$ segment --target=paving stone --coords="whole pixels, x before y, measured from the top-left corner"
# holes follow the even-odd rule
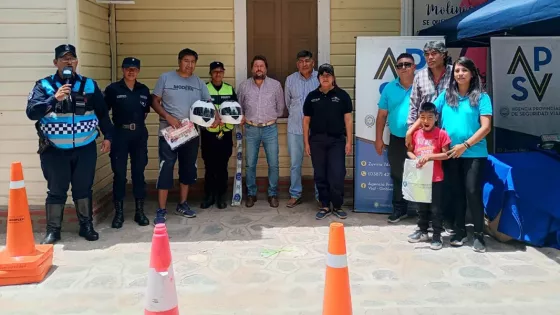
[[[468,267],[464,267],[460,268],[459,273],[462,277],[468,278],[483,279],[496,278],[496,276],[492,273],[491,272],[486,270],[479,267],[474,267],[470,266]]]

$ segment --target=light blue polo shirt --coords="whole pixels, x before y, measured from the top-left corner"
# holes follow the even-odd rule
[[[388,111],[388,118],[390,133],[397,137],[404,138],[408,129],[407,119],[408,119],[410,103],[410,98],[412,87],[405,89],[400,83],[399,78],[396,79],[388,83],[383,90],[378,105],[380,109]]]
[[[450,147],[464,142],[470,138],[481,127],[480,120],[480,116],[485,115],[493,115],[490,97],[485,93],[481,93],[478,106],[471,106],[470,101],[468,97],[459,97],[459,104],[455,107],[450,106],[445,100],[446,92],[442,92],[435,101],[434,103],[441,118],[441,125],[442,129],[446,130],[451,139],[451,143]],[[465,151],[461,157],[472,158],[480,158],[488,156],[487,143],[485,138],[480,141]]]

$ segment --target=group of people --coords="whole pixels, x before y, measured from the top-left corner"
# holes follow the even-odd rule
[[[96,139],[103,133],[100,152],[109,152],[113,174],[113,198],[115,213],[112,223],[112,228],[122,228],[124,221],[123,202],[126,188],[127,162],[130,154],[131,174],[135,204],[134,221],[142,227],[151,224],[143,211],[146,193],[144,172],[148,162],[148,132],[145,121],[151,108],[159,115],[158,153],[159,157],[159,172],[156,186],[159,206],[152,224],[165,223],[167,214],[167,199],[169,189],[173,188],[174,169],[177,161],[180,187],[180,198],[174,213],[191,219],[197,215],[187,201],[190,186],[197,181],[197,159],[200,145],[205,166],[205,196],[200,208],[208,208],[215,204],[220,210],[227,207],[225,195],[228,187],[228,162],[232,154],[234,125],[221,122],[218,112],[221,104],[227,101],[239,103],[242,107],[246,165],[247,207],[252,207],[257,200],[256,167],[261,143],[263,144],[268,165],[268,202],[271,207],[278,207],[279,151],[277,119],[283,115],[284,109],[288,107],[288,147],[291,160],[291,176],[290,197],[286,207],[294,207],[301,203],[302,194],[301,173],[304,154],[311,155],[314,170],[316,199],[320,205],[316,218],[321,219],[332,213],[341,218],[346,218],[346,213],[342,210],[346,155],[352,152],[352,102],[350,96],[336,85],[333,67],[327,63],[315,70],[312,52],[303,50],[296,55],[297,72],[287,77],[284,91],[280,82],[267,76],[268,63],[264,56],[255,56],[251,63],[252,77],[241,83],[237,92],[231,85],[223,81],[225,68],[222,62],[214,61],[209,66],[210,81],[205,83],[195,73],[199,55],[189,48],[181,50],[178,55],[178,69],[161,74],[151,94],[148,87],[137,80],[141,67],[141,61],[133,56],[122,60],[122,79],[107,86],[102,93],[96,81],[77,73],[78,57],[74,46],[66,44],[56,47],[53,63],[57,69],[56,73],[37,81],[29,95],[26,113],[30,120],[34,120],[39,139],[39,151],[42,170],[48,185],[46,204],[47,228],[42,244],[53,244],[61,239],[61,227],[68,188],[72,184],[72,195],[80,225],[79,235],[90,241],[100,238],[93,226],[92,188],[95,175],[97,156]],[[162,135],[162,130],[169,127],[178,128],[184,118],[189,118],[191,106],[198,101],[212,102],[217,110],[214,122],[210,127],[197,127],[200,135],[173,150]]]
[[[387,220],[394,224],[407,216],[409,203],[403,198],[402,185],[405,159],[417,160],[417,167],[421,168],[429,161],[433,161],[432,204],[422,203],[417,204],[418,218],[418,229],[407,238],[411,243],[431,241],[430,247],[435,250],[443,248],[442,233],[446,230],[451,236],[450,245],[458,247],[463,245],[467,240],[467,233],[465,225],[466,211],[468,206],[473,221],[474,231],[473,251],[485,252],[486,248],[483,234],[484,212],[482,189],[482,178],[488,153],[485,137],[491,130],[492,104],[489,96],[483,90],[478,69],[472,60],[461,56],[452,65],[444,41],[431,41],[426,43],[423,50],[428,66],[415,74],[416,67],[413,56],[405,52],[398,56],[396,65],[398,78],[386,85],[380,97],[376,131],[375,147],[378,154],[383,155],[383,130],[387,121],[391,135],[387,151],[393,183],[393,211]],[[433,230],[432,239],[428,234],[430,222]]]

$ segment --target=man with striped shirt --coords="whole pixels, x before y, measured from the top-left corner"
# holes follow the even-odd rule
[[[287,204],[287,208],[292,208],[301,203],[302,185],[301,179],[302,175],[301,171],[304,154],[303,125],[303,104],[308,94],[319,86],[317,72],[314,68],[314,62],[312,53],[306,50],[302,50],[296,55],[297,60],[296,64],[298,71],[287,77],[285,84],[285,101],[289,112],[287,138],[291,164],[290,167],[290,176],[291,182],[289,191],[290,193],[290,199]],[[318,194],[315,186],[315,194],[317,200]]]

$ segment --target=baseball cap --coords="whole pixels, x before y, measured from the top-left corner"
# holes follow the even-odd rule
[[[55,59],[61,58],[63,56],[67,53],[71,53],[74,57],[77,57],[76,50],[76,49],[73,45],[69,44],[62,44],[64,45],[60,45],[55,48]]]
[[[125,59],[124,57],[122,64],[122,68],[129,68],[134,67],[140,69],[140,60],[136,58],[132,57],[126,57]]]
[[[335,75],[333,66],[327,63],[323,64],[318,68],[318,74],[321,75],[325,73],[327,73],[333,76]]]
[[[210,71],[211,71],[217,68],[223,68],[221,69],[225,70],[225,68],[222,62],[216,61],[215,61],[210,64]]]

